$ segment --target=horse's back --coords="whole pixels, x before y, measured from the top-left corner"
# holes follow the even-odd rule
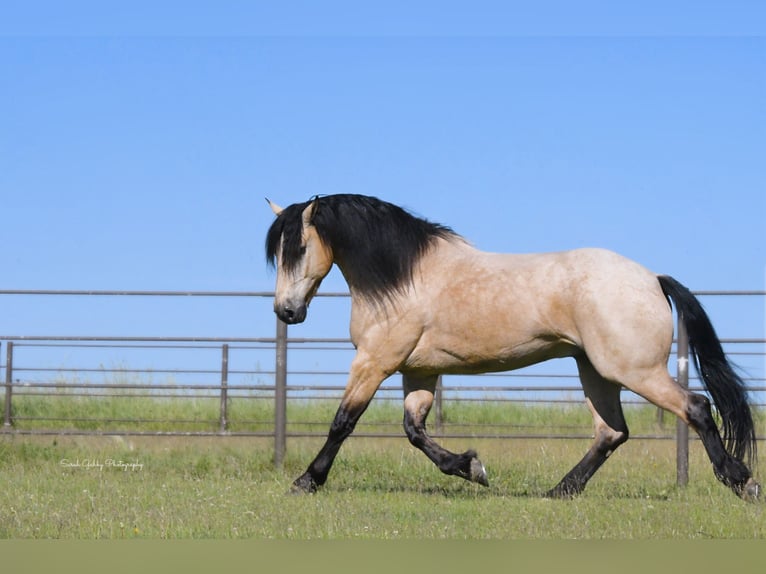
[[[449,260],[440,261],[439,271],[430,268],[429,295],[441,309],[467,309],[488,320],[481,311],[487,308],[492,315],[502,318],[511,313],[516,320],[543,314],[539,320],[562,328],[573,322],[580,322],[595,312],[607,312],[618,318],[624,311],[630,313],[635,306],[653,305],[664,299],[656,274],[634,261],[609,250],[598,248],[584,248],[559,252],[524,254],[487,253],[462,247],[450,266]]]

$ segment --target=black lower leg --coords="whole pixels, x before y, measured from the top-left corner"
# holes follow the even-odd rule
[[[627,428],[624,432],[610,436],[609,440],[602,438],[596,441],[580,462],[572,468],[556,486],[544,495],[553,498],[571,498],[578,495],[584,490],[587,483],[608,458],[616,448],[628,440]]]
[[[316,491],[318,487],[324,484],[336,456],[343,442],[353,431],[364,409],[356,411],[348,410],[341,405],[336,414],[329,431],[327,439],[321,450],[309,466],[304,474],[294,481],[292,491],[312,493]]]
[[[596,449],[592,449],[586,455],[573,469],[569,471],[555,487],[547,492],[544,496],[555,498],[571,498],[580,494],[584,489],[588,481],[603,464],[606,460],[607,456],[603,451]]]
[[[460,454],[453,453],[440,446],[427,434],[424,421],[417,419],[405,410],[404,421],[404,426],[406,434],[411,444],[420,450],[445,474],[457,476],[466,480],[488,486],[488,482],[484,467],[477,457],[477,453],[473,449]]]
[[[758,484],[752,481],[750,471],[745,464],[726,451],[723,441],[713,418],[709,401],[706,397],[694,394],[690,398],[687,413],[690,424],[700,437],[713,466],[714,473],[718,480],[730,488],[739,496],[746,498],[758,494]]]

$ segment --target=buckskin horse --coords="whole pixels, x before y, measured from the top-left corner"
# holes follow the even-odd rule
[[[563,498],[577,496],[601,465],[630,436],[619,397],[622,386],[675,415],[697,432],[712,463],[715,476],[744,500],[757,500],[761,488],[751,475],[756,453],[755,429],[744,383],[729,363],[707,314],[695,296],[674,278],[657,274],[609,250],[590,248],[543,254],[501,254],[479,251],[448,227],[420,218],[393,204],[362,195],[340,194],[318,197],[283,209],[269,201],[276,218],[266,234],[266,260],[277,269],[274,311],[287,324],[303,323],[313,296],[334,263],[341,270],[351,293],[350,337],[356,349],[345,391],[323,447],[305,471],[292,485],[294,491],[311,493],[324,484],[338,451],[369,404],[380,384],[396,371],[404,376],[404,429],[409,440],[443,472],[488,486],[486,471],[473,449],[460,454],[447,451],[427,434],[426,423],[439,374],[470,374],[513,370],[553,358],[573,357],[595,428],[593,444],[582,459],[545,495]],[[671,301],[689,333],[690,355],[720,416],[720,433],[708,397],[680,387],[667,370],[674,330]]]

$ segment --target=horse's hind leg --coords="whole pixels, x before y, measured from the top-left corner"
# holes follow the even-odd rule
[[[710,402],[705,396],[689,393],[687,412],[688,423],[699,435],[713,466],[715,476],[724,484],[732,489],[737,495],[746,500],[758,500],[760,485],[752,479],[750,472],[744,463],[730,455],[726,450],[722,439],[712,415]]]
[[[404,419],[403,423],[406,434],[411,444],[423,452],[443,473],[458,476],[467,480],[488,486],[485,469],[472,449],[461,454],[452,453],[439,445],[427,434],[425,422],[433,402],[437,377],[418,378],[408,375],[403,376],[405,397],[404,404]]]
[[[655,405],[674,414],[696,431],[700,438],[712,464],[715,476],[743,499],[753,500],[758,498],[760,487],[753,479],[750,471],[745,464],[727,451],[711,411],[711,404],[707,397],[692,392],[679,386],[670,375],[664,364],[651,369],[625,371],[629,374],[622,378],[623,385],[643,397]]]
[[[554,488],[547,492],[546,497],[567,498],[575,496],[582,492],[590,479],[617,447],[628,440],[629,432],[624,418],[620,401],[620,386],[603,378],[594,368],[586,356],[577,359],[580,378],[585,392],[587,403],[593,415],[595,436],[592,446],[580,462],[572,468]]]
[[[752,478],[750,471],[744,463],[733,456],[727,451],[713,416],[709,399],[702,395],[691,392],[678,386],[668,374],[664,374],[661,379],[654,379],[654,385],[633,389],[656,405],[675,414],[697,432],[712,464],[714,473],[718,480],[733,490],[737,495],[746,500],[757,500],[761,486]],[[658,380],[664,380],[663,386],[656,384]]]

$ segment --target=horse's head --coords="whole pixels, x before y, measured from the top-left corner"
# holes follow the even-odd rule
[[[315,199],[307,204],[296,204],[283,209],[268,201],[277,218],[267,234],[266,250],[269,261],[276,266],[277,272],[274,306],[274,311],[281,320],[288,324],[297,324],[305,320],[309,303],[317,291],[321,282],[331,269],[333,262],[333,253],[321,239],[312,221],[319,202]]]

